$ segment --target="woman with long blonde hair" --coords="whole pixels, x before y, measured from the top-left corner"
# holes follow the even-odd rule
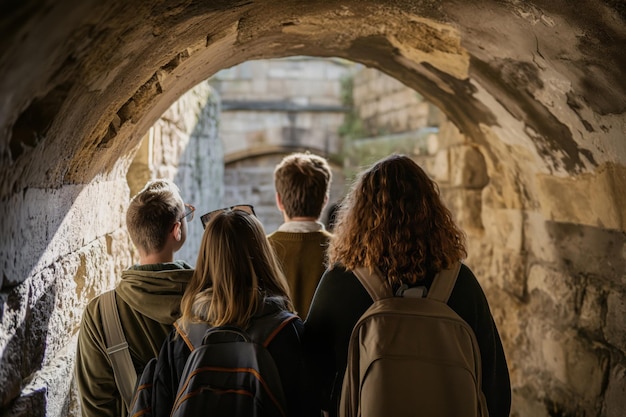
[[[208,327],[229,326],[246,329],[254,324],[256,319],[284,310],[294,312],[286,280],[278,264],[260,223],[253,214],[252,206],[236,206],[249,209],[222,209],[202,216],[203,223],[207,220],[194,273],[181,301],[181,317],[176,324],[177,330],[173,331],[162,347],[158,360],[154,379],[152,407],[154,416],[169,416],[172,409],[185,363],[191,353],[188,335],[194,324],[203,323]],[[289,324],[279,328],[267,348],[275,363],[279,374],[287,404],[286,416],[305,416],[310,408],[306,398],[304,364],[300,342],[303,328],[302,320],[296,316]]]
[[[320,407],[335,417],[347,360],[349,339],[356,322],[374,301],[352,271],[362,266],[371,270],[378,269],[394,291],[402,285],[430,287],[437,273],[466,258],[464,234],[454,223],[450,212],[441,201],[437,184],[408,156],[392,155],[378,162],[361,174],[340,208],[329,250],[329,268],[323,276],[315,294],[305,325],[305,344],[319,397]],[[466,265],[462,265],[447,305],[471,326],[477,338],[482,359],[482,385],[491,417],[509,416],[511,395],[508,369],[501,342],[485,296],[476,278]]]

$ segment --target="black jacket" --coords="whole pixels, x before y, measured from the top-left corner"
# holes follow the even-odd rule
[[[339,265],[325,272],[316,291],[305,325],[305,334],[304,343],[310,371],[314,378],[315,394],[321,404],[317,406],[329,411],[331,416],[336,415],[346,365],[349,340],[353,328],[360,317],[374,302],[354,274]],[[476,278],[467,266],[462,265],[454,288],[447,304],[472,327],[478,341],[482,363],[482,388],[486,398],[490,417],[508,417],[510,412],[511,396],[509,373],[501,341],[490,311],[487,300]],[[429,288],[434,279],[434,275],[419,283]]]

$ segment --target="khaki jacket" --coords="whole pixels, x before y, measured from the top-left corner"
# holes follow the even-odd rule
[[[307,316],[308,311],[317,286],[326,268],[326,252],[332,235],[324,230],[314,232],[304,233],[297,233],[277,231],[269,235],[268,239],[272,246],[282,267],[289,286],[291,299],[297,312],[304,320]]]
[[[172,324],[180,315],[180,300],[193,272],[188,264],[179,261],[171,263],[135,266],[123,272],[121,281],[116,288],[116,300],[121,322],[129,347],[134,366],[139,375],[150,358],[158,356],[162,344],[172,328]],[[83,417],[127,416],[127,411],[116,386],[110,361],[106,352],[105,339],[100,312],[101,305],[99,296],[91,300],[84,312],[79,332],[76,359],[76,376]]]

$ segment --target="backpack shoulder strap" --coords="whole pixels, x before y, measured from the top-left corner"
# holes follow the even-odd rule
[[[274,314],[268,315],[252,321],[246,332],[254,342],[267,347],[278,333],[287,325],[298,318],[296,314],[283,310]],[[188,326],[188,331],[184,331],[177,320],[173,326],[191,351],[201,345],[206,333],[212,327],[205,323],[193,323]]]
[[[381,276],[377,269],[371,271],[366,267],[361,266],[361,267],[356,268],[352,271],[374,301],[377,301],[385,298],[389,298],[393,296],[393,292],[388,281]]]
[[[202,345],[202,341],[207,331],[211,328],[208,324],[204,323],[191,323],[188,327],[188,331],[186,332],[183,330],[178,321],[174,321],[173,325],[176,331],[183,340],[190,350],[191,352],[198,346]]]
[[[436,276],[427,295],[428,298],[442,302],[446,304],[455,285],[457,277],[461,267],[461,263],[457,261],[448,269],[440,271]]]
[[[115,382],[127,408],[130,406],[137,378],[136,371],[132,362],[127,342],[122,328],[116,303],[115,290],[111,290],[104,293],[100,296],[101,304],[101,316],[104,330],[107,350],[106,350],[111,362],[114,374]]]
[[[278,333],[289,324],[299,317],[295,314],[285,310],[280,310],[277,313],[261,317],[252,321],[246,331],[254,342],[267,348],[268,346]]]

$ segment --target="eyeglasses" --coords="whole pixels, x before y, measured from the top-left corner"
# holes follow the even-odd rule
[[[182,221],[185,218],[189,216],[188,220],[186,221],[190,221],[193,220],[195,211],[196,210],[195,207],[189,204],[184,204],[185,208],[185,211],[183,215],[178,221]]]
[[[233,211],[238,210],[243,211],[251,215],[255,215],[254,209],[252,205],[245,204],[247,205],[237,205],[212,211],[201,216],[200,219],[204,229],[206,226],[214,216],[222,212],[229,211]]]

